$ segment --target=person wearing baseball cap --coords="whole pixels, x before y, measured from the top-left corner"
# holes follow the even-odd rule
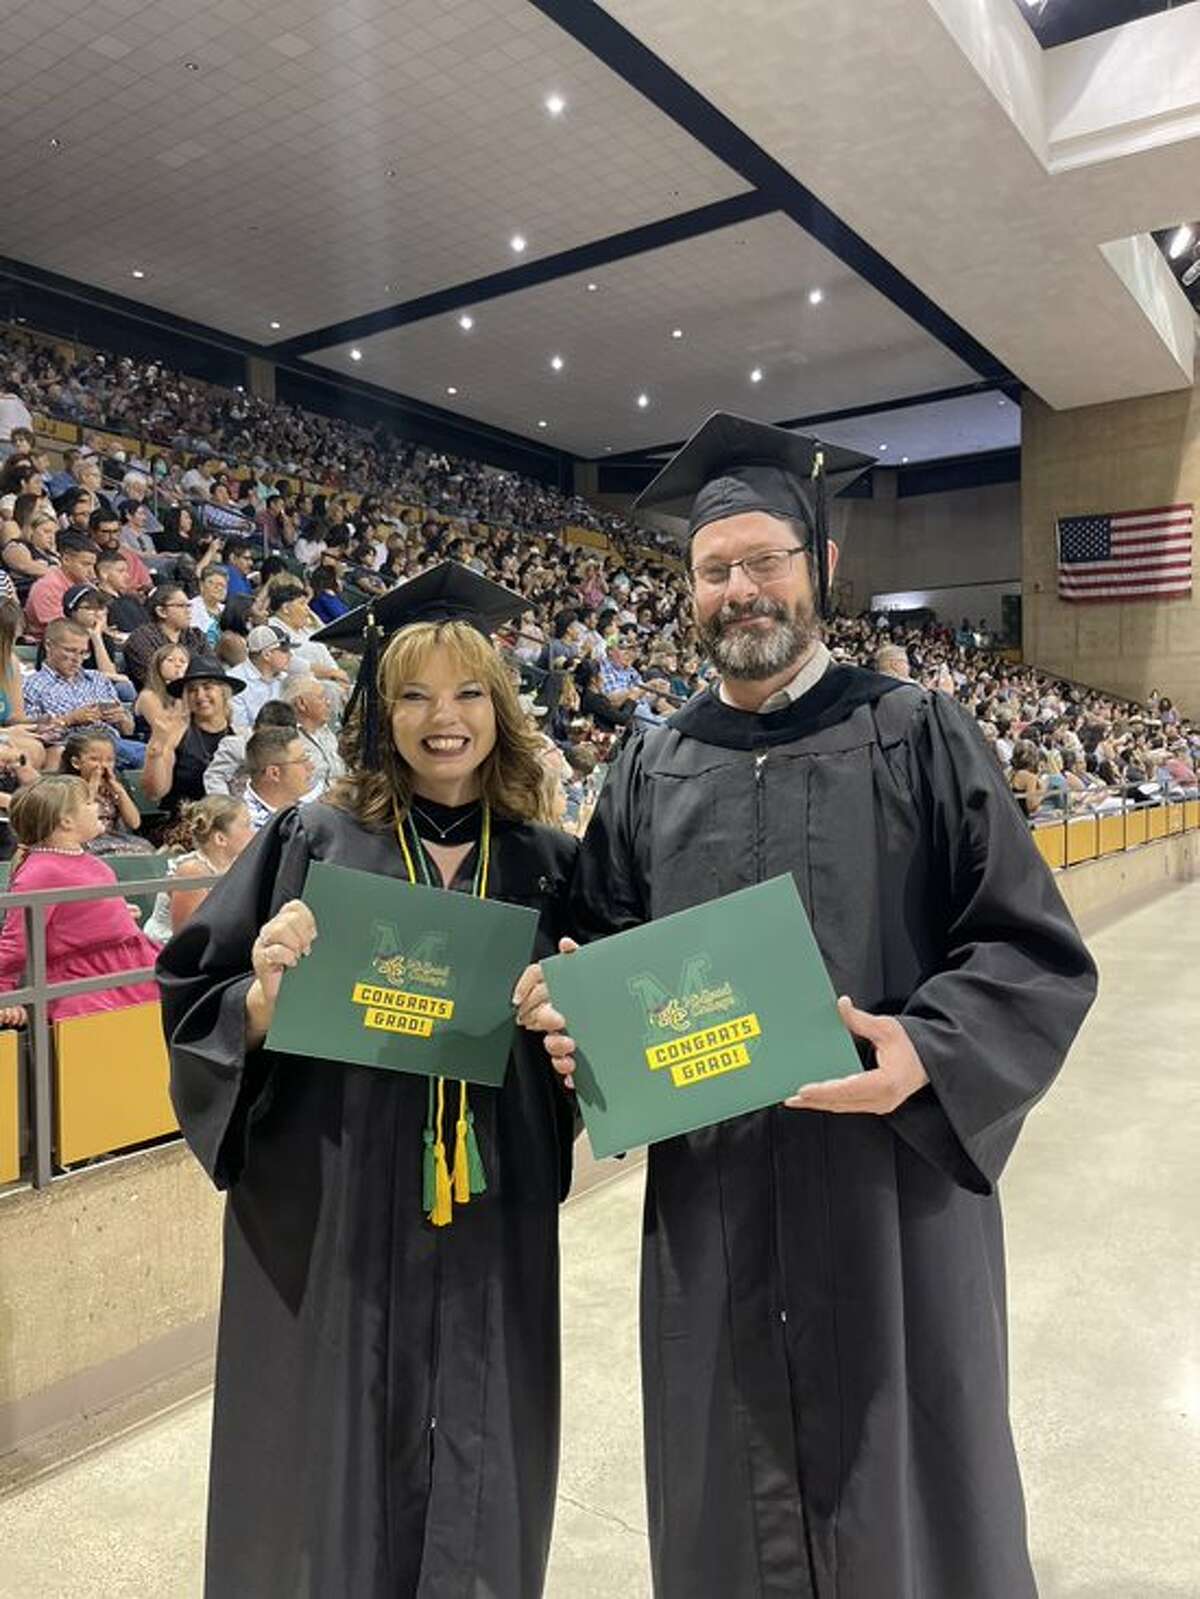
[[[278,698],[291,664],[292,642],[282,629],[271,624],[262,624],[250,629],[247,639],[248,657],[244,662],[230,669],[230,674],[245,683],[247,689],[234,704],[233,717],[235,729],[251,728],[262,705]]]

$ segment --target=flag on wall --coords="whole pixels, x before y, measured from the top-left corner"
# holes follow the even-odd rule
[[[1058,596],[1066,601],[1152,599],[1189,596],[1192,589],[1192,563],[1193,506],[1187,503],[1133,511],[1058,518]]]

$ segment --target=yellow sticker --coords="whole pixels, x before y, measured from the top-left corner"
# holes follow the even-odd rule
[[[433,996],[403,991],[381,986],[360,983],[355,985],[351,998],[354,1003],[382,1009],[404,1012],[412,1016],[427,1017],[440,1021],[448,1021],[454,1016],[454,1001]]]
[[[364,1015],[363,1026],[369,1029],[387,1031],[415,1037],[428,1038],[432,1036],[435,1022],[430,1018],[413,1016],[401,1011],[375,1008],[368,1008]]]
[[[645,1053],[648,1064],[652,1070],[698,1059],[730,1045],[760,1036],[761,1027],[756,1013],[750,1013],[657,1045],[647,1047]]]
[[[696,1060],[673,1066],[670,1073],[675,1087],[686,1087],[715,1076],[750,1065],[750,1057],[747,1047],[743,1044],[735,1044]]]

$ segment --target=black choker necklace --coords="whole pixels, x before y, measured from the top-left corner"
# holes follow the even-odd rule
[[[450,806],[422,797],[410,800],[410,809],[420,836],[437,843],[460,844],[478,839],[481,831],[482,803],[476,800],[461,806]]]

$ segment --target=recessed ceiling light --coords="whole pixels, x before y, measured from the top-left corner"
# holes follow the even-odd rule
[[[671,337],[677,340],[683,338],[683,330],[680,328],[676,328],[672,330]]]
[[[272,320],[269,325],[272,330],[278,330],[281,328],[281,324],[278,320]]]
[[[596,292],[599,286],[594,282],[589,282],[586,286],[588,292]]]
[[[749,376],[751,382],[756,384],[761,382],[764,374],[761,368],[757,367],[750,372]]]
[[[815,306],[822,303],[824,296],[823,291],[820,287],[809,290],[808,299],[809,304]]]
[[[139,268],[134,268],[131,275],[136,279],[144,279],[146,275],[144,270]]]
[[[56,136],[49,138],[49,147],[54,150],[57,150],[61,148],[61,140]]]
[[[611,453],[613,449],[613,446],[607,444],[604,448],[606,453]]]
[[[354,347],[349,352],[351,359],[356,362],[361,361],[363,357],[361,349]]]
[[[465,331],[470,331],[474,325],[474,318],[468,314],[463,314],[458,318],[459,326]]]
[[[446,393],[451,396],[457,395],[458,391],[457,387],[451,385],[447,386]]]
[[[907,464],[910,458],[906,455],[901,457],[901,464]]]
[[[547,111],[553,116],[559,116],[564,111],[566,102],[560,94],[551,94],[546,99],[545,104]]]
[[[523,253],[527,246],[527,242],[524,236],[520,234],[515,234],[510,240],[510,246],[514,253]]]
[[[997,402],[998,406],[1005,406],[1007,402],[1004,397],[1000,397]]]
[[[396,168],[388,168],[385,172],[385,177],[391,179],[396,177]]]
[[[553,370],[560,371],[564,368],[564,361],[561,356],[556,354],[551,359],[550,364]]]
[[[648,394],[643,393],[638,395],[637,402],[638,407],[644,409],[648,407],[650,403]]]
[[[1193,238],[1193,228],[1189,225],[1184,225],[1179,227],[1171,239],[1168,252],[1171,259],[1178,259],[1189,246]]]
[[[547,421],[543,419],[538,419],[537,425],[539,429],[546,429],[548,425]]]
[[[882,443],[878,445],[879,452],[884,452],[888,449],[888,445],[886,443]]]
[[[200,67],[198,63],[191,61],[186,61],[184,64],[185,70],[195,73],[200,71]]]

